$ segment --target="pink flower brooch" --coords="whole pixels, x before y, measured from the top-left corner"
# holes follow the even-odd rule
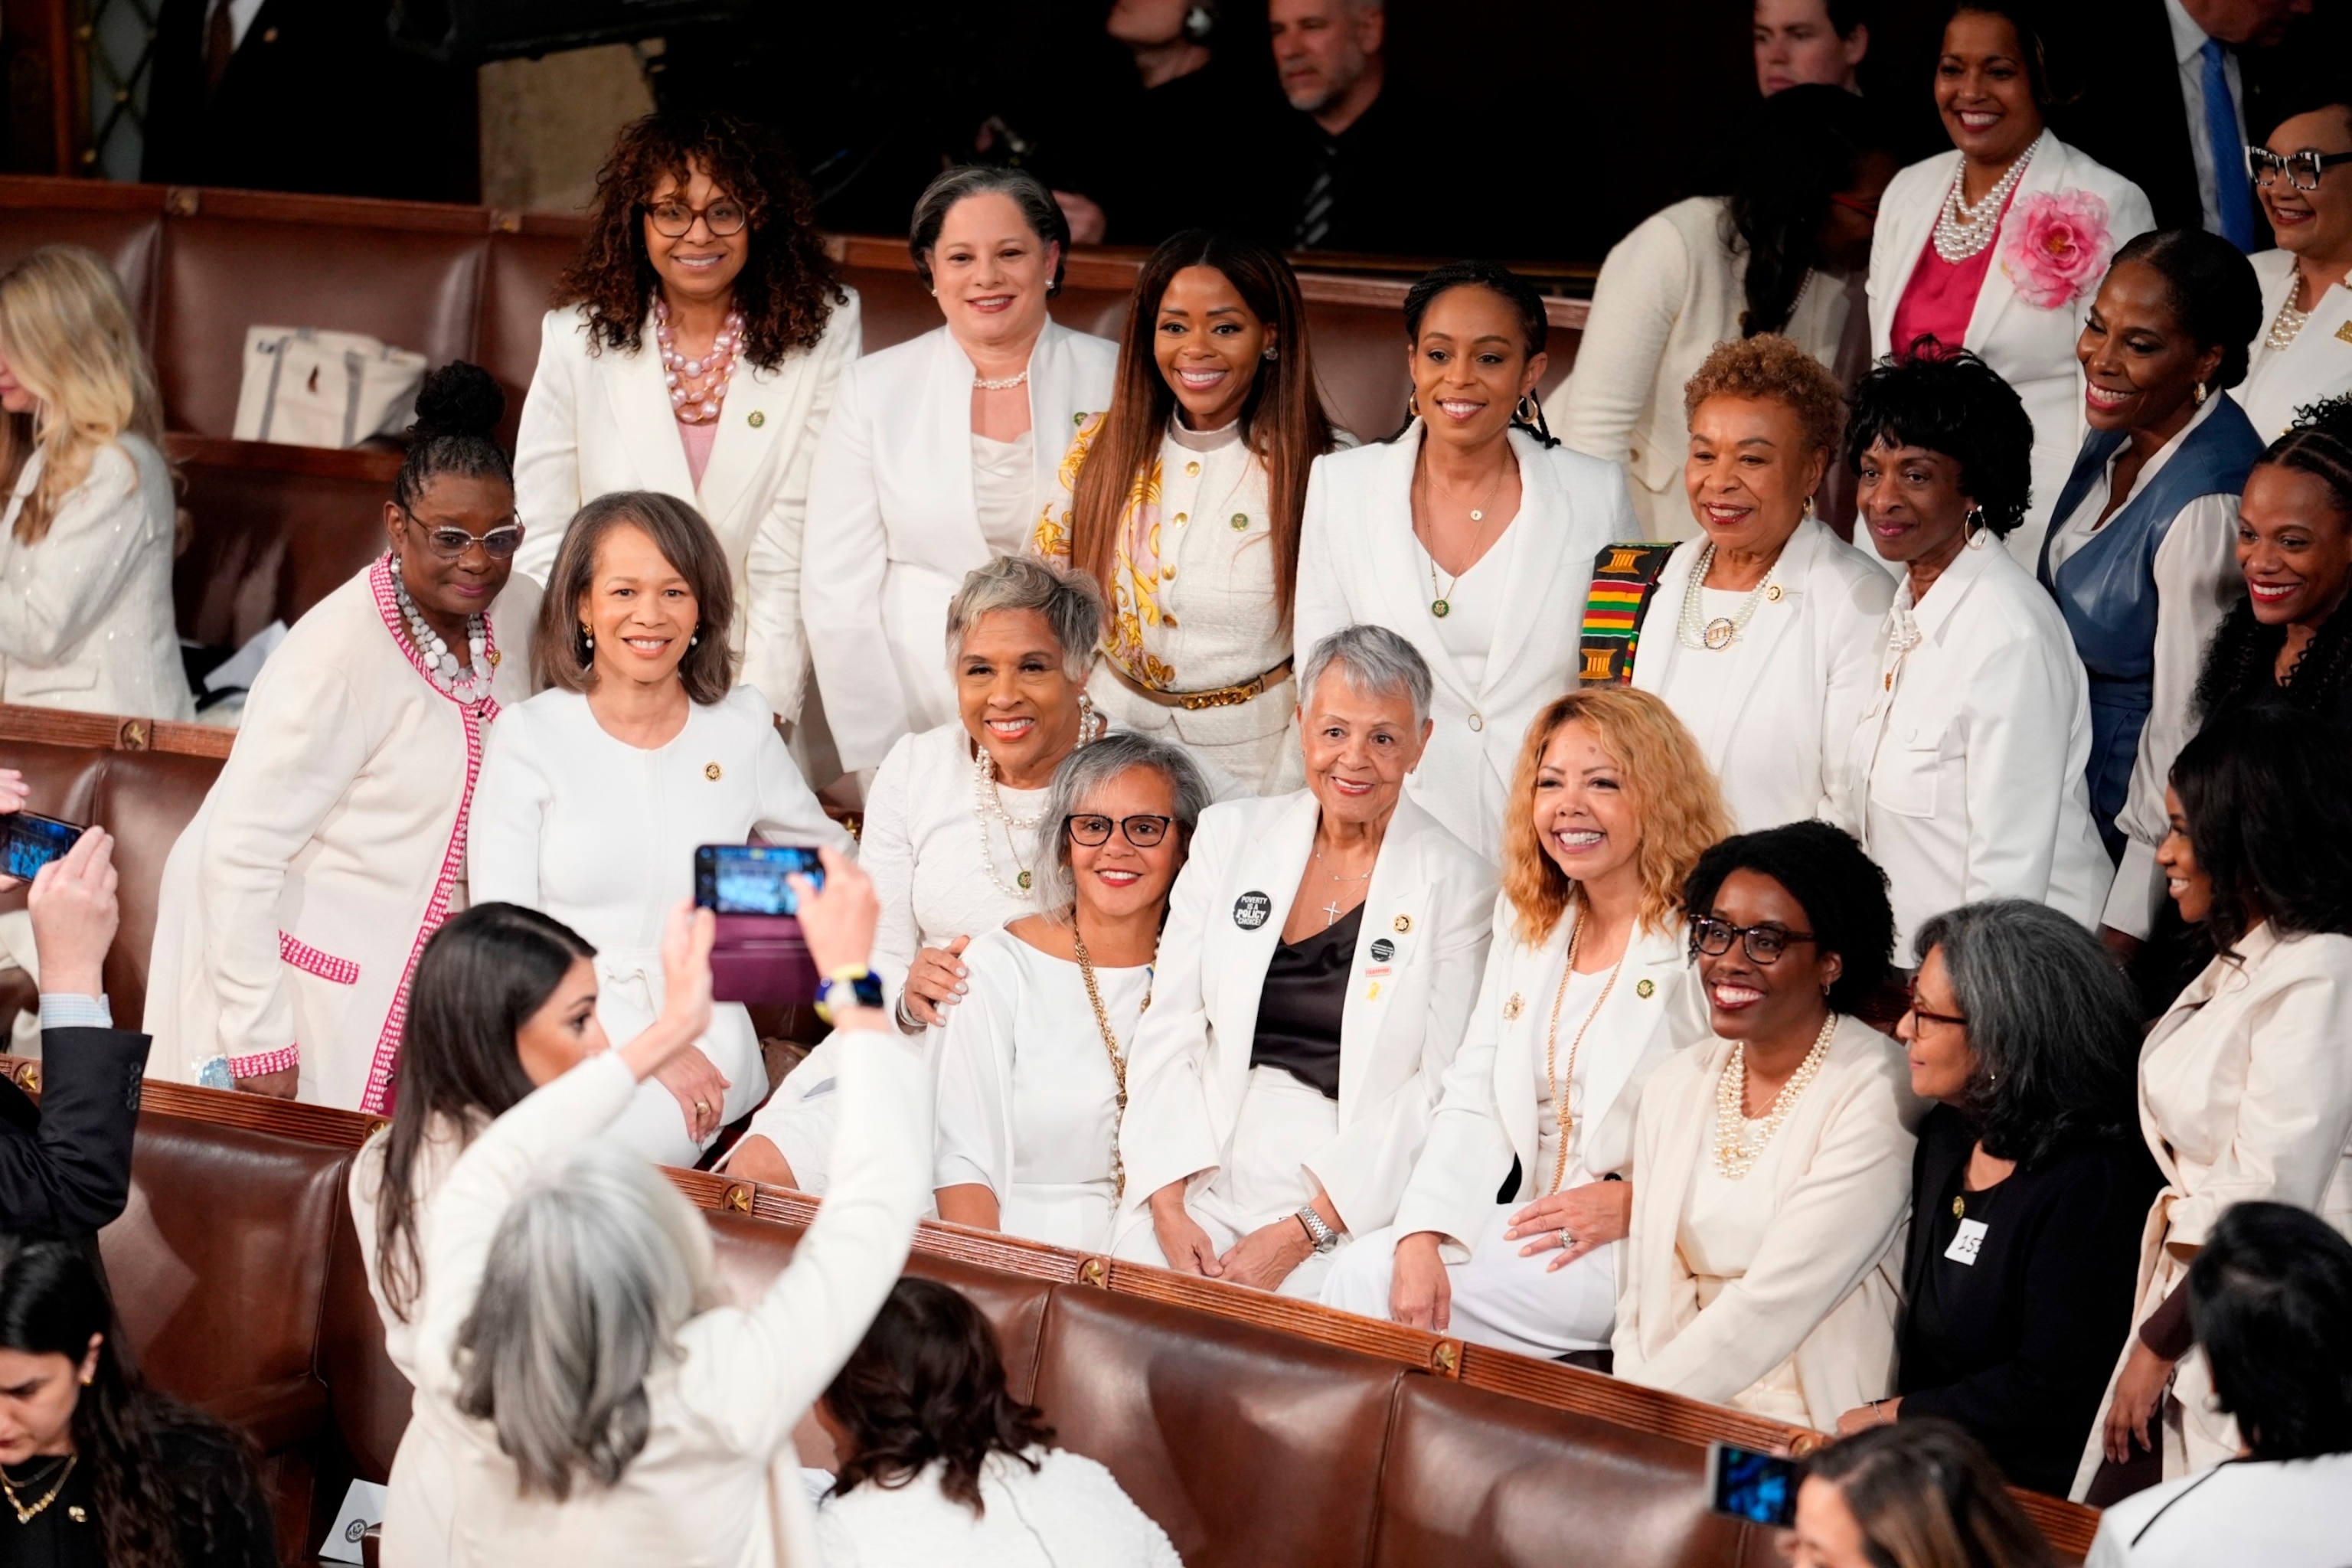
[[[2078,189],[2053,193],[2038,193],[2020,202],[2006,235],[2000,258],[2002,268],[2022,298],[2038,308],[2054,310],[2068,307],[2091,290],[2105,273],[2115,247],[2108,226],[2109,210],[2104,199],[2093,192]]]

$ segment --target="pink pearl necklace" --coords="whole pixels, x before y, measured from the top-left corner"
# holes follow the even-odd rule
[[[677,350],[666,302],[657,297],[654,306],[656,338],[670,398],[677,421],[691,425],[710,424],[719,416],[741,342],[743,321],[740,312],[730,310],[714,339],[708,360],[687,359]]]

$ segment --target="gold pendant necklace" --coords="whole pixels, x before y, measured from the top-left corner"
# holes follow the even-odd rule
[[[61,1468],[56,1473],[55,1482],[38,1500],[28,1506],[22,1500],[16,1484],[9,1479],[4,1468],[0,1468],[0,1490],[15,1511],[19,1524],[27,1524],[48,1508],[61,1492],[78,1460],[78,1454],[67,1456]],[[27,1488],[36,1483],[26,1482]]]
[[[1582,1039],[1609,999],[1631,948],[1630,939],[1611,972],[1600,995],[1572,1037],[1566,1080],[1557,1077],[1557,1037],[1560,1009],[1574,972],[1574,963],[1582,940],[1584,921],[1580,913],[1571,933],[1560,984],[1554,996],[1547,1035],[1547,1083],[1554,1100],[1555,1113],[1559,1133],[1559,1143],[1549,1194],[1559,1193],[1564,1179],[1574,1118],[1570,1106],[1575,1071]]]
[[[1128,1104],[1127,1063],[1102,1001],[1090,955],[1082,937],[1077,932],[1076,908],[1072,911],[1074,954],[1115,1078],[1117,1108],[1112,1145],[1112,1169],[1116,1204],[1124,1198],[1124,1170],[1118,1132]],[[1139,1021],[1151,1003],[1150,979],[1148,975],[1146,992],[1138,1009]]]

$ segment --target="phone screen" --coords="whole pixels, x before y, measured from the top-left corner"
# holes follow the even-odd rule
[[[1711,1445],[1708,1463],[1709,1507],[1717,1513],[1767,1526],[1784,1529],[1793,1526],[1796,1496],[1803,1471],[1800,1461],[1718,1441]]]
[[[5,843],[5,874],[29,882],[43,866],[62,857],[85,831],[85,827],[26,811],[0,816],[0,843]]]
[[[823,886],[824,873],[817,851],[796,846],[738,845],[705,845],[697,849],[696,903],[720,914],[791,915],[797,912],[797,898],[786,877],[796,873],[808,877],[816,886]]]

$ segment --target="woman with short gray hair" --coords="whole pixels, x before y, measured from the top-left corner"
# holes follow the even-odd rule
[[[1171,889],[1210,793],[1199,769],[1184,751],[1139,735],[1118,734],[1071,753],[1056,770],[1042,817],[1053,847],[1041,847],[1036,881],[1041,910],[977,937],[963,954],[971,985],[940,1037],[936,1198],[941,1218],[1097,1254],[1108,1249],[1123,1180],[1117,1150],[1129,1051],[1151,996],[1160,931]]]
[[[1051,193],[1018,169],[961,167],[942,173],[916,202],[908,243],[919,276],[940,303],[944,326],[855,362],[845,370],[814,462],[800,575],[801,606],[824,708],[844,768],[865,774],[877,767],[901,736],[929,731],[953,716],[953,689],[940,678],[933,649],[942,611],[962,576],[994,555],[1021,552],[1045,504],[1058,492],[1059,462],[1078,425],[1110,401],[1118,346],[1053,322],[1046,303],[1059,288],[1070,235]]]
[[[2161,1178],[2137,1134],[2133,1074],[2140,1040],[2135,994],[2099,942],[2071,917],[2036,902],[2003,899],[1968,905],[1928,919],[1916,935],[1924,958],[1897,1033],[1906,1047],[1913,1092],[1936,1103],[1920,1127],[1914,1156],[1912,1219],[1906,1255],[1897,1394],[1843,1414],[1841,1433],[1895,1420],[1936,1417],[1958,1423],[1985,1446],[2012,1484],[2063,1497],[2070,1486],[2133,1312],[2143,1219]]]
[[[1492,923],[1495,871],[1402,791],[1430,737],[1431,674],[1412,642],[1381,626],[1341,626],[1311,647],[1302,668],[1300,726],[1307,789],[1290,795],[1223,803],[1205,812],[1171,903],[1151,1006],[1136,1040],[1120,1149],[1126,1182],[1114,1246],[1116,1256],[1312,1299],[1343,1240],[1392,1221],[1475,1000]]]

